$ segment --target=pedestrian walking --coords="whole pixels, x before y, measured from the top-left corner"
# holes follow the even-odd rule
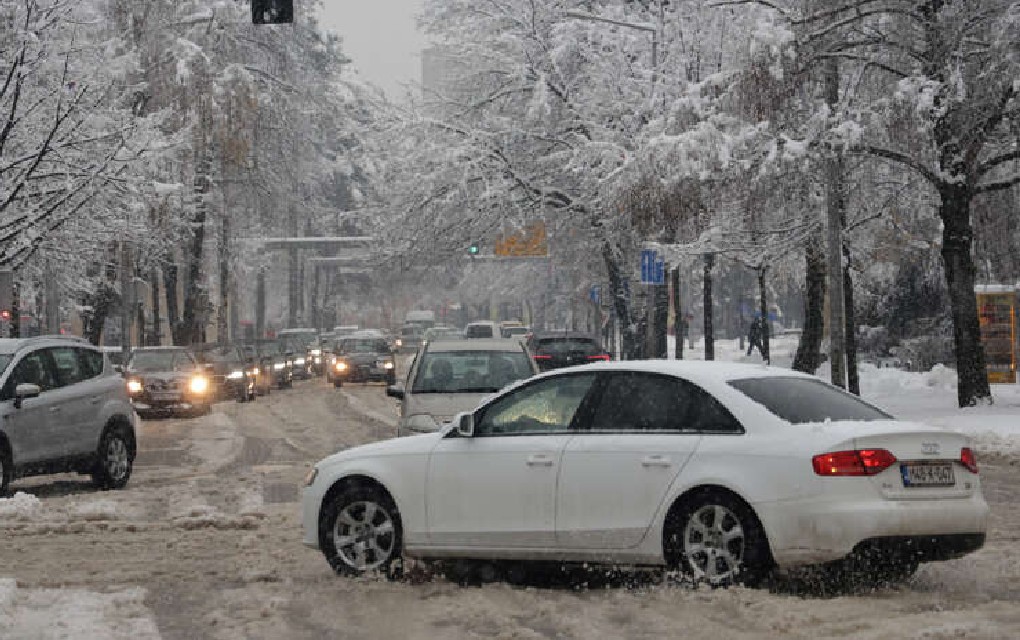
[[[763,335],[764,323],[760,317],[757,317],[752,320],[749,330],[748,338],[749,344],[747,350],[747,355],[750,356],[753,350],[757,348],[764,359],[765,355],[763,341]]]

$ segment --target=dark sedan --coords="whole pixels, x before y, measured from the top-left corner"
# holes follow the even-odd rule
[[[208,413],[213,398],[210,380],[204,369],[190,352],[182,347],[154,347],[134,349],[124,369],[127,387],[134,408],[139,415],[143,416],[160,413],[184,413],[199,414]]]
[[[256,386],[257,366],[254,360],[249,358],[240,345],[224,344],[208,344],[195,347],[194,352],[199,363],[205,366],[210,377],[217,397],[221,399],[234,398],[241,402],[254,400],[256,396]]]
[[[337,344],[332,376],[334,386],[339,387],[345,382],[356,382],[383,381],[390,385],[395,384],[396,378],[395,362],[393,354],[386,339],[378,336],[366,337],[351,336],[340,340]]]
[[[545,371],[610,359],[609,354],[601,347],[597,338],[589,334],[574,332],[535,334],[528,339],[528,347],[541,371]]]

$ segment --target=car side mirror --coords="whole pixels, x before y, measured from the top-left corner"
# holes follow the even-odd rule
[[[473,437],[474,431],[474,421],[473,414],[468,412],[463,412],[456,415],[453,421],[457,435],[461,437],[469,438]]]
[[[30,398],[34,398],[40,395],[42,390],[40,386],[32,383],[21,383],[16,386],[15,391],[14,407],[20,409],[24,400]]]
[[[404,399],[405,395],[405,391],[402,386],[394,385],[389,385],[386,390],[386,396],[400,400]]]

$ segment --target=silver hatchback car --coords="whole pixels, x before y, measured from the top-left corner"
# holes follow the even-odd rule
[[[23,339],[0,339],[0,494],[6,494],[10,482],[17,477],[66,472],[90,473],[97,487],[107,489],[124,487],[130,477],[136,452],[135,418],[130,404],[124,379],[116,372],[102,351],[82,340],[57,336]]]
[[[461,340],[426,342],[416,356],[409,370],[405,384],[387,387],[387,395],[401,400],[400,413],[397,435],[402,436],[437,431],[457,413],[473,410],[484,399],[510,384],[538,373],[538,369],[527,349],[519,340],[501,339]]]

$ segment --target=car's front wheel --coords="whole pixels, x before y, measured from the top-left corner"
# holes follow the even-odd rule
[[[709,489],[690,496],[668,514],[664,532],[664,543],[667,561],[695,581],[707,583],[712,586],[727,586],[733,584],[757,585],[768,575],[772,564],[766,536],[756,516],[744,502],[728,492]]]
[[[9,451],[4,442],[0,440],[0,498],[7,496],[10,483],[13,478],[13,465]]]
[[[320,547],[330,565],[341,575],[360,575],[374,571],[380,571],[388,575],[393,575],[393,570],[401,554],[402,525],[395,504],[385,492],[373,487],[353,486],[342,490],[325,503],[320,516]]]
[[[106,430],[101,439],[94,468],[92,473],[93,483],[101,489],[120,489],[126,485],[131,474],[133,464],[134,454],[132,441],[125,428],[121,426],[113,426]]]

